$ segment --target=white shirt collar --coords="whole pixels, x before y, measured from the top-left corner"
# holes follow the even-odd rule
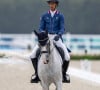
[[[50,10],[50,11],[52,18],[55,14],[57,10],[53,11]]]

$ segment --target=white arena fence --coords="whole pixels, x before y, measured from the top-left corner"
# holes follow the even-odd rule
[[[82,35],[78,34],[80,35],[74,34],[68,34],[70,33],[63,35],[63,41],[68,48],[71,49],[73,55],[74,54],[78,54],[76,55],[85,54],[85,50],[87,50],[87,53],[90,54],[100,54],[100,35]],[[14,50],[21,51],[26,50],[30,47],[31,49],[34,48],[34,47],[37,43],[37,39],[33,33],[31,34],[0,34],[0,51],[7,50]]]

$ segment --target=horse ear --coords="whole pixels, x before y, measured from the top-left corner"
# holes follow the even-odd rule
[[[38,36],[39,35],[37,31],[35,29],[34,31],[35,35]]]

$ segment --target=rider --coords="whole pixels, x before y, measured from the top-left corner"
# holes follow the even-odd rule
[[[69,65],[70,57],[70,56],[64,44],[63,43],[61,38],[64,33],[64,16],[57,10],[58,4],[59,6],[59,1],[57,0],[48,0],[47,2],[50,8],[50,9],[47,13],[43,14],[41,18],[40,23],[39,31],[41,32],[45,30],[48,30],[48,33],[53,35],[57,34],[56,35],[54,39],[54,41],[57,46],[62,48],[64,52],[65,56],[65,60],[63,60],[62,70],[63,78],[63,82],[69,82],[69,79],[68,81],[67,76],[69,76],[68,73],[66,77],[66,73]],[[34,68],[35,70],[35,75],[32,76],[31,83],[35,83],[39,81],[39,78],[37,72],[37,67],[38,59],[37,54],[36,54],[39,48],[39,47],[37,44],[33,51],[30,57]]]

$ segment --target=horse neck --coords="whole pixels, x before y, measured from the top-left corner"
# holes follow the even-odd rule
[[[54,45],[53,40],[50,40],[50,51],[52,54],[54,47],[55,49]]]
[[[57,61],[58,62],[62,63],[62,61],[61,57],[58,52],[54,44],[53,40],[50,40],[50,53],[51,51],[50,57],[52,57],[51,61],[54,62],[56,59]]]
[[[52,57],[54,61],[54,58],[57,52],[55,48],[55,46],[53,40],[50,40],[50,57]]]

